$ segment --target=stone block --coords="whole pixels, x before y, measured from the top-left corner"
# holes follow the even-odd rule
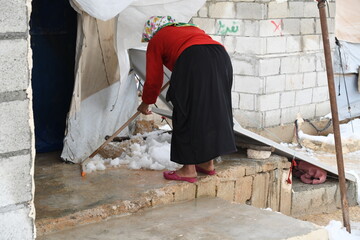
[[[315,103],[322,102],[329,100],[329,96],[328,87],[326,86],[322,87],[319,87],[313,88],[313,97],[312,101]]]
[[[14,205],[22,202],[26,202],[32,200],[32,176],[30,175],[31,171],[31,161],[30,154],[25,155],[12,157],[5,159],[0,159],[1,168],[0,169],[1,182],[0,187],[0,208],[9,205]]]
[[[270,54],[277,53],[282,53],[286,52],[286,38],[281,36],[279,37],[270,37],[266,38],[266,53]]]
[[[272,93],[274,94],[260,95],[258,98],[258,109],[256,110],[262,111],[266,111],[271,110],[278,109],[280,105],[280,93]]]
[[[226,19],[218,19],[216,22],[215,31],[217,35],[228,36],[230,35],[235,36],[240,35],[242,31],[242,25],[240,20]]]
[[[2,75],[0,83],[0,92],[6,92],[22,90],[27,90],[29,83],[29,75],[27,58],[28,54],[28,50],[27,41],[22,39],[16,39],[14,40],[1,40],[0,49],[0,71]],[[1,26],[1,19],[0,24]]]
[[[209,6],[209,17],[212,18],[235,18],[236,15],[235,4],[234,2],[217,2],[215,3],[211,3]]]
[[[207,18],[208,16],[208,8],[207,4],[205,4],[199,9],[198,14],[198,16],[201,17]]]
[[[240,3],[236,3],[236,18],[243,19],[253,19],[251,20],[258,19],[264,19],[266,15],[267,9],[267,5],[263,3],[253,2],[238,2]]]
[[[236,109],[239,108],[239,98],[240,100],[239,95],[239,93],[235,92],[232,92],[231,94],[232,104],[232,108]]]
[[[282,108],[291,107],[295,105],[295,92],[293,91],[289,91],[287,92],[282,92],[280,98],[280,107]]]
[[[259,173],[261,174],[257,174],[254,176],[253,185],[253,189],[251,199],[251,205],[255,207],[262,208],[266,208],[267,206],[267,201],[269,189],[269,173]]]
[[[247,94],[241,93],[240,94],[239,108],[245,110],[255,110],[255,95],[251,94]]]
[[[233,112],[235,119],[244,127],[250,127],[259,128],[263,126],[263,113],[258,111],[254,111],[238,110],[234,109]]]
[[[299,52],[302,51],[301,37],[299,36],[289,36],[285,38],[287,38],[286,45],[286,51],[289,53]]]
[[[255,37],[259,36],[259,29],[260,29],[259,25],[259,21],[253,20],[243,20],[242,22],[243,28],[242,26],[243,31],[242,35],[244,36]]]
[[[286,75],[277,75],[275,76],[270,76],[266,77],[265,89],[265,93],[268,93],[281,92],[285,90]]]
[[[330,102],[328,101],[320,103],[318,103],[316,104],[315,111],[315,116],[318,117],[328,115],[326,114],[330,113]]]
[[[280,124],[281,111],[280,109],[276,109],[276,110],[267,111],[265,112],[264,123],[264,127],[277,126]]]
[[[0,225],[1,239],[8,240],[30,240],[35,239],[35,235],[34,231],[35,231],[33,220],[29,215],[31,209],[23,207],[12,211],[4,212],[0,212]]]
[[[273,1],[268,3],[268,17],[269,19],[278,18],[285,18],[289,17],[289,12],[288,3],[287,1],[283,2]]]
[[[283,26],[282,33],[285,35],[299,35],[300,33],[300,28],[301,24],[300,19],[283,19]]]
[[[292,18],[302,18],[304,15],[304,5],[303,1],[297,1],[299,2],[293,1],[289,1],[288,3],[289,13],[289,17]]]
[[[286,75],[285,86],[285,90],[295,90],[302,89],[303,81],[303,74],[299,73],[301,74],[288,74]]]
[[[310,2],[304,2],[304,16],[305,18],[310,17],[314,17],[319,18],[319,11],[317,5],[317,3],[312,1]]]
[[[215,25],[215,21],[214,19],[204,18],[192,18],[193,23],[197,25],[208,34],[215,34],[216,32]]]
[[[253,177],[251,176],[246,176],[236,180],[235,185],[235,196],[234,201],[238,203],[242,203],[244,204],[249,200],[251,199],[253,184]]]
[[[217,177],[220,178],[230,180],[235,180],[238,178],[245,176],[245,174],[246,168],[243,166],[234,166],[225,170],[223,170],[217,173]]]
[[[280,19],[275,19],[273,20],[259,20],[259,36],[264,37],[278,36],[282,36],[283,34],[283,21]]]
[[[297,117],[297,115],[299,112],[299,107],[288,107],[290,108],[285,108],[281,110],[281,124],[293,123]]]
[[[259,54],[265,54],[266,52],[266,40],[265,38],[253,37],[237,37],[236,40],[236,45],[235,50],[237,53],[250,55]]]
[[[316,67],[315,62],[316,58],[315,55],[302,55],[304,56],[300,56],[300,64],[299,71],[302,72],[311,72],[315,71],[315,67]]]
[[[257,71],[256,66],[254,59],[247,58],[243,58],[241,59],[232,59],[233,70],[234,74],[245,75],[252,76],[257,75]]]
[[[322,71],[324,72],[317,72],[317,86],[328,86],[328,81],[326,71]]]
[[[158,189],[154,191],[152,195],[153,195],[151,199],[151,205],[154,206],[162,205],[170,203],[174,201],[174,194],[172,191],[166,190],[165,190]]]
[[[259,62],[259,76],[265,76],[276,75],[280,73],[280,58],[269,58],[265,59],[260,59]]]
[[[308,73],[304,73],[303,78],[303,88],[311,88],[316,86],[317,74],[316,72],[306,72]]]
[[[316,51],[320,50],[320,36],[318,35],[304,35],[303,37],[302,35],[303,41],[303,50],[306,51]]]
[[[15,0],[11,1],[1,1],[0,16],[0,33],[6,33],[11,35],[11,32],[19,33],[20,32],[26,32],[28,28],[27,10],[26,1],[18,0]]]
[[[292,200],[292,184],[288,183],[287,184],[287,180],[289,175],[289,169],[284,169],[281,173],[280,179],[281,177],[280,188],[280,201],[279,208],[280,212],[286,215],[290,215],[291,214]]]
[[[313,89],[304,89],[296,92],[295,101],[295,106],[308,104],[312,103]]]
[[[315,116],[316,104],[312,103],[314,104],[309,104],[303,105],[299,107],[299,112],[303,118],[308,119],[313,119]]]
[[[236,43],[236,38],[231,36],[225,36],[223,42],[223,44],[227,52],[231,54],[232,53],[235,51]]]
[[[305,19],[307,18],[300,20],[300,32],[302,35],[309,34],[314,34],[315,32],[315,20],[312,18]]]
[[[198,182],[197,183],[197,191],[196,196],[197,198],[206,196],[215,197],[216,195],[216,182],[214,178],[205,178],[207,179],[202,179]]]
[[[316,71],[319,72],[324,72],[325,70],[325,58],[323,53],[317,53],[316,56]]]
[[[287,56],[289,57],[285,57],[281,58],[281,63],[280,72],[281,74],[290,73],[298,73],[299,67],[299,57],[297,56]]]
[[[0,110],[1,114],[0,123],[0,153],[4,153],[26,149],[30,149],[30,138],[29,115],[29,101],[18,101],[6,102],[0,103]]]
[[[216,196],[225,200],[230,201],[234,201],[234,195],[235,185],[235,181],[218,181],[217,184],[217,191]]]
[[[281,175],[282,169],[277,169],[269,173],[269,189],[268,202],[268,206],[266,206],[270,208],[274,211],[279,211],[280,201],[280,189],[281,184],[280,179],[281,181]]]
[[[176,186],[177,188],[175,192],[174,199],[176,201],[182,201],[195,199],[196,193],[196,184],[184,183]]]
[[[260,77],[248,76],[235,75],[234,83],[236,92],[244,93],[248,93],[259,94],[263,93],[264,85],[264,78]]]

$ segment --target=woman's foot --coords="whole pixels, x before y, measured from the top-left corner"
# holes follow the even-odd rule
[[[163,175],[165,179],[170,180],[174,180],[191,182],[192,183],[197,181],[197,173],[195,167],[195,165],[184,165],[183,167],[176,171],[167,171],[163,172]]]
[[[198,164],[196,166],[196,171],[202,173],[209,175],[215,175],[216,173],[214,166],[214,161],[212,160],[209,161],[204,163]]]

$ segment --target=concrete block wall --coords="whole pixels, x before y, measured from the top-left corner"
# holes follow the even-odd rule
[[[279,1],[271,0],[207,0],[204,5],[192,19],[193,23],[197,24],[216,40],[223,43],[232,59],[234,71],[234,79],[232,99],[235,118],[245,127],[254,128],[260,128],[277,126],[294,122],[298,113],[305,118],[313,119],[326,114],[330,111],[329,98],[328,94],[319,15],[316,2],[308,0]],[[329,2],[330,14],[328,20],[328,25],[330,33],[330,40],[333,39],[334,28],[335,4],[333,0]]]
[[[31,57],[30,48],[29,27],[30,1],[16,0],[12,1],[1,1],[0,16],[0,131],[0,232],[1,234],[0,239],[23,240],[35,238],[35,231],[34,222],[35,214],[33,201],[34,195],[33,164],[34,166],[34,141],[32,113],[32,106],[30,82]]]

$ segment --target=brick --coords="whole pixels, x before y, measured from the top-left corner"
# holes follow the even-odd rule
[[[304,105],[300,106],[299,111],[299,112],[303,118],[308,119],[313,119],[315,116],[316,104],[306,104],[308,105]]]
[[[317,3],[315,2],[304,2],[304,15],[305,19],[307,17],[315,17],[319,18],[319,11],[317,5]]]
[[[315,111],[315,116],[318,117],[324,116],[330,113],[330,102],[328,101],[320,103],[318,103],[316,104]]]
[[[273,1],[268,4],[268,17],[269,19],[278,18],[285,18],[289,17],[289,15],[288,2],[281,2]]]
[[[282,30],[283,26],[282,21],[281,19],[275,19],[273,20],[260,20],[259,23],[259,36],[263,37],[276,36],[282,36]]]
[[[292,188],[292,184],[288,184],[286,181],[288,177],[289,173],[289,170],[284,170],[282,173],[281,177],[280,202],[280,207],[279,205],[280,212],[286,215],[290,215],[291,214],[292,196],[292,191],[291,193]]]
[[[216,30],[216,34],[221,35],[227,36],[230,35],[237,36],[235,35],[240,35],[242,31],[242,27],[241,22],[240,20],[220,19],[219,18],[216,22],[216,27],[215,25]]]
[[[232,108],[236,109],[239,108],[239,98],[240,100],[239,95],[237,92],[232,92],[231,96],[232,102]]]
[[[252,94],[248,94],[240,93],[240,95],[239,108],[243,110],[255,110],[255,96]]]
[[[212,18],[235,18],[236,13],[235,8],[235,3],[231,2],[219,2],[211,4],[210,3],[209,10],[209,17]]]
[[[0,123],[0,153],[4,153],[26,149],[30,149],[30,144],[29,109],[29,101],[13,101],[11,102],[6,102],[0,103],[0,110],[1,114]]]
[[[328,86],[328,83],[327,74],[324,70],[323,72],[317,72],[317,86]]]
[[[216,33],[215,26],[215,21],[214,19],[202,18],[192,18],[193,23],[196,25],[197,25],[208,34],[214,34]]]
[[[281,58],[281,63],[280,72],[281,74],[290,73],[297,73],[299,70],[299,57],[297,56],[289,56],[291,57],[287,57]]]
[[[0,225],[1,239],[16,240],[14,239],[23,240],[28,240],[35,239],[35,232],[33,220],[30,216],[30,208],[21,208],[15,210],[3,213],[4,212],[0,213]]]
[[[283,31],[282,31],[284,35],[299,35],[300,33],[300,19],[283,19]]]
[[[326,86],[322,86],[324,87],[319,87],[313,88],[313,97],[312,101],[315,103],[319,102],[323,102],[329,100],[329,96],[328,87]]]
[[[251,205],[255,207],[262,208],[266,208],[269,188],[269,173],[263,173],[259,174],[256,174],[254,177],[253,184],[253,188],[251,200]]]
[[[196,185],[194,184],[189,184],[185,183],[177,186],[178,188],[175,192],[175,196],[174,196],[175,201],[182,201],[195,199],[196,193]]]
[[[258,111],[253,111],[235,110],[237,109],[233,110],[234,118],[244,127],[251,127],[258,128],[262,127],[263,123],[262,117],[263,119],[263,113]]]
[[[235,185],[235,181],[219,181],[217,184],[217,191],[216,196],[225,200],[230,201],[234,201],[234,195]]]
[[[259,36],[259,31],[260,27],[259,25],[259,21],[253,20],[243,20],[242,22],[243,28],[242,26],[243,31],[242,35],[244,36],[248,36],[253,37]]]
[[[303,88],[311,88],[316,86],[317,77],[317,73],[315,72],[306,72],[308,73],[304,73],[303,78]]]
[[[291,107],[289,108],[285,108],[281,110],[281,124],[293,123],[297,117],[297,115],[299,112],[299,107]]]
[[[238,203],[242,203],[244,204],[249,200],[251,199],[252,189],[253,185],[252,187],[253,177],[251,176],[246,176],[236,180],[235,185],[235,196],[234,201]]]
[[[296,92],[295,101],[295,105],[302,105],[309,104],[313,101],[312,100],[313,89],[304,89]]]
[[[265,54],[266,52],[266,40],[265,38],[253,37],[237,37],[236,40],[236,44],[235,51],[238,53],[251,55],[256,54]]]
[[[236,4],[236,18],[243,19],[264,19],[266,15],[267,9],[267,8],[266,4],[264,4],[256,2],[252,3],[241,2]]]
[[[21,0],[15,0],[11,1],[1,1],[0,16],[0,33],[8,33],[8,34],[12,32],[26,32],[28,27],[27,10],[26,2]]]
[[[320,50],[320,36],[318,35],[306,35],[302,37],[303,39],[303,50],[306,51],[316,51]]]
[[[295,102],[295,93],[294,91],[291,91],[287,92],[283,92],[281,93],[280,102],[280,107],[283,108],[294,106]]]
[[[272,76],[266,77],[265,89],[265,93],[268,93],[281,92],[285,90],[285,84],[286,76],[284,75],[275,75],[277,76]]]
[[[258,98],[258,111],[264,111],[273,110],[279,108],[280,96],[280,94],[278,93],[273,93],[275,94],[260,95]]]
[[[308,56],[304,55],[305,56],[300,56],[300,64],[299,71],[302,72],[311,72],[315,71],[315,56],[313,55]]]
[[[256,68],[256,64],[254,61],[254,59],[247,58],[244,58],[240,59],[234,59],[232,60],[233,70],[234,74],[247,75],[248,75],[252,76],[257,75]]]
[[[301,51],[301,37],[299,36],[289,36],[291,37],[287,37],[286,44],[286,50],[288,53],[299,52]]]
[[[276,109],[276,110],[267,111],[265,112],[264,123],[264,127],[276,126],[280,124],[281,111],[280,109]]]
[[[286,52],[286,38],[282,37],[269,37],[267,38],[266,39],[266,51],[268,54],[277,53],[282,53]]]
[[[259,77],[247,76],[242,76],[236,75],[235,78],[235,90],[236,92],[245,93],[250,93],[259,94],[263,93],[264,86],[264,82],[265,82],[264,78]]]
[[[307,34],[314,34],[315,32],[315,20],[312,18],[308,18],[310,19],[301,19],[300,21],[301,29],[300,27],[300,32],[302,35]]]
[[[0,71],[2,75],[0,83],[0,92],[6,92],[11,91],[24,90],[28,88],[29,82],[29,75],[27,58],[28,54],[28,50],[27,41],[22,39],[18,39],[14,40],[1,40],[0,49]]]
[[[302,85],[303,79],[303,74],[288,74],[286,75],[285,90],[296,90],[301,89],[303,84]]]
[[[216,182],[213,177],[212,179],[206,178],[208,179],[203,179],[197,183],[197,192],[196,196],[197,198],[206,196],[215,197],[216,195]]]
[[[302,18],[304,15],[304,5],[303,1],[296,2],[292,1],[290,1],[288,2],[289,6],[289,17],[294,18]]]
[[[280,73],[280,58],[270,58],[266,59],[260,59],[259,62],[259,76],[263,76],[276,75]]]

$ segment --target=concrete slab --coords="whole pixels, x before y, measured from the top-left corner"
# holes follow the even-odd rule
[[[83,226],[37,238],[41,240],[84,239],[102,240],[103,239],[111,240],[120,239],[124,240],[149,239],[159,240],[166,239],[179,239],[183,240],[198,239],[219,239],[223,240],[227,239],[256,240],[262,239],[273,240],[288,239],[305,240],[307,239],[328,240],[328,235],[326,230],[309,222],[306,222],[289,217],[279,213],[260,209],[242,204],[230,203],[224,200],[217,198],[200,198],[195,200],[153,208],[128,216],[113,219],[99,223]]]

